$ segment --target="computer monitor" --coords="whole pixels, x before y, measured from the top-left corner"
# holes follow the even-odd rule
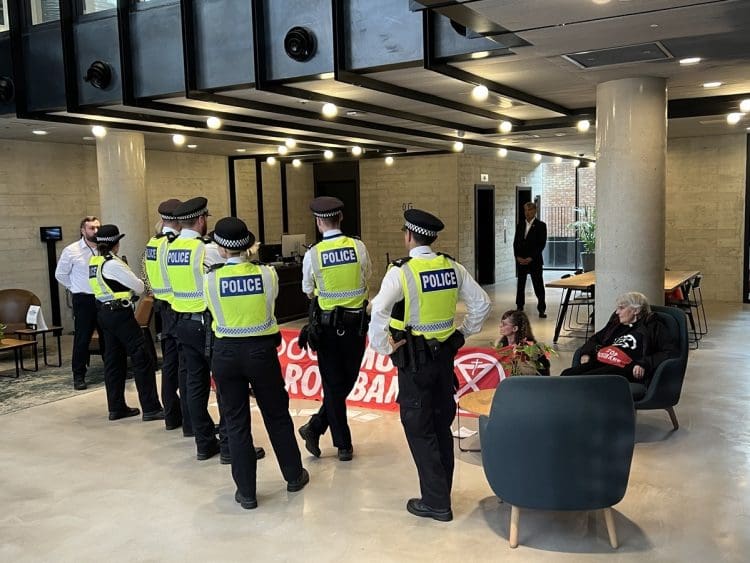
[[[267,244],[263,243],[265,244],[261,244],[259,251],[259,260],[263,263],[267,263],[276,262],[282,254],[282,248],[281,244]]]
[[[306,234],[284,234],[281,239],[282,255],[285,258],[291,258],[304,255],[306,250],[305,246],[306,238]]]

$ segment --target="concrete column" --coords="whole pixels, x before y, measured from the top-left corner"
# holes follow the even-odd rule
[[[615,306],[616,296],[628,291],[643,292],[651,304],[662,305],[664,301],[663,285],[665,261],[665,180],[667,129],[666,79],[649,77],[621,79],[599,84],[597,88],[596,173],[597,226],[596,247],[596,329],[604,326]]]
[[[140,262],[146,241],[150,238],[152,229],[149,223],[149,214],[145,182],[145,147],[143,134],[109,130],[105,137],[97,138],[97,162],[100,198],[101,220],[103,224],[116,224],[126,236],[121,242],[119,254],[128,258],[128,262],[138,276],[141,272]]]

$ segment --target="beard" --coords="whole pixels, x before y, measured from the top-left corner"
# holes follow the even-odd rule
[[[96,243],[96,236],[95,234],[90,236],[88,235],[84,235],[85,240],[92,243]]]

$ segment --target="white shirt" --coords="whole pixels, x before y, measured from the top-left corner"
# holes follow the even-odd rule
[[[525,233],[524,237],[526,237],[527,236],[529,231],[533,224],[535,219],[530,220],[532,221],[526,221]]]
[[[102,267],[102,276],[108,280],[113,280],[118,282],[130,289],[136,294],[140,295],[144,292],[145,286],[142,280],[135,275],[128,265],[119,260],[112,259],[105,261]]]
[[[386,273],[382,282],[379,292],[372,301],[371,321],[368,329],[369,344],[372,349],[381,354],[389,354],[394,351],[388,340],[390,317],[393,306],[404,298],[404,294],[399,267],[390,267]],[[465,302],[467,312],[462,324],[458,329],[466,337],[479,332],[491,309],[491,303],[488,295],[470,275],[462,265],[457,262],[452,261],[456,271],[459,295],[459,299]],[[410,250],[409,255],[413,260],[428,259],[434,259],[436,255],[429,246],[419,246]]]
[[[303,257],[302,272],[302,288],[303,292],[309,295],[314,292],[315,284],[312,265],[312,252],[308,251]],[[367,282],[371,275],[371,264],[368,252],[363,242],[354,238],[359,256],[362,286],[367,287]],[[323,240],[342,235],[342,231],[338,229],[333,229],[323,232]]]
[[[92,248],[86,244],[85,240],[82,236],[79,240],[66,246],[62,252],[56,268],[55,275],[56,280],[73,293],[79,293],[94,294],[89,283],[89,261],[92,256],[98,255],[96,248]]]

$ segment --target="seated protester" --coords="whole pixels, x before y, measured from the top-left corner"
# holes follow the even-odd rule
[[[652,312],[645,296],[637,292],[627,292],[616,299],[616,310],[605,327],[590,338],[581,348],[581,364],[564,370],[560,375],[605,374],[616,374],[627,378],[630,382],[648,385],[657,366],[675,353],[675,344],[661,318]]]
[[[518,345],[535,344],[537,343],[532,330],[529,319],[523,311],[513,310],[508,310],[501,316],[500,333],[500,337],[495,343],[495,347],[502,347]],[[550,363],[548,358],[541,352],[529,360],[536,366],[539,375],[550,375]]]

